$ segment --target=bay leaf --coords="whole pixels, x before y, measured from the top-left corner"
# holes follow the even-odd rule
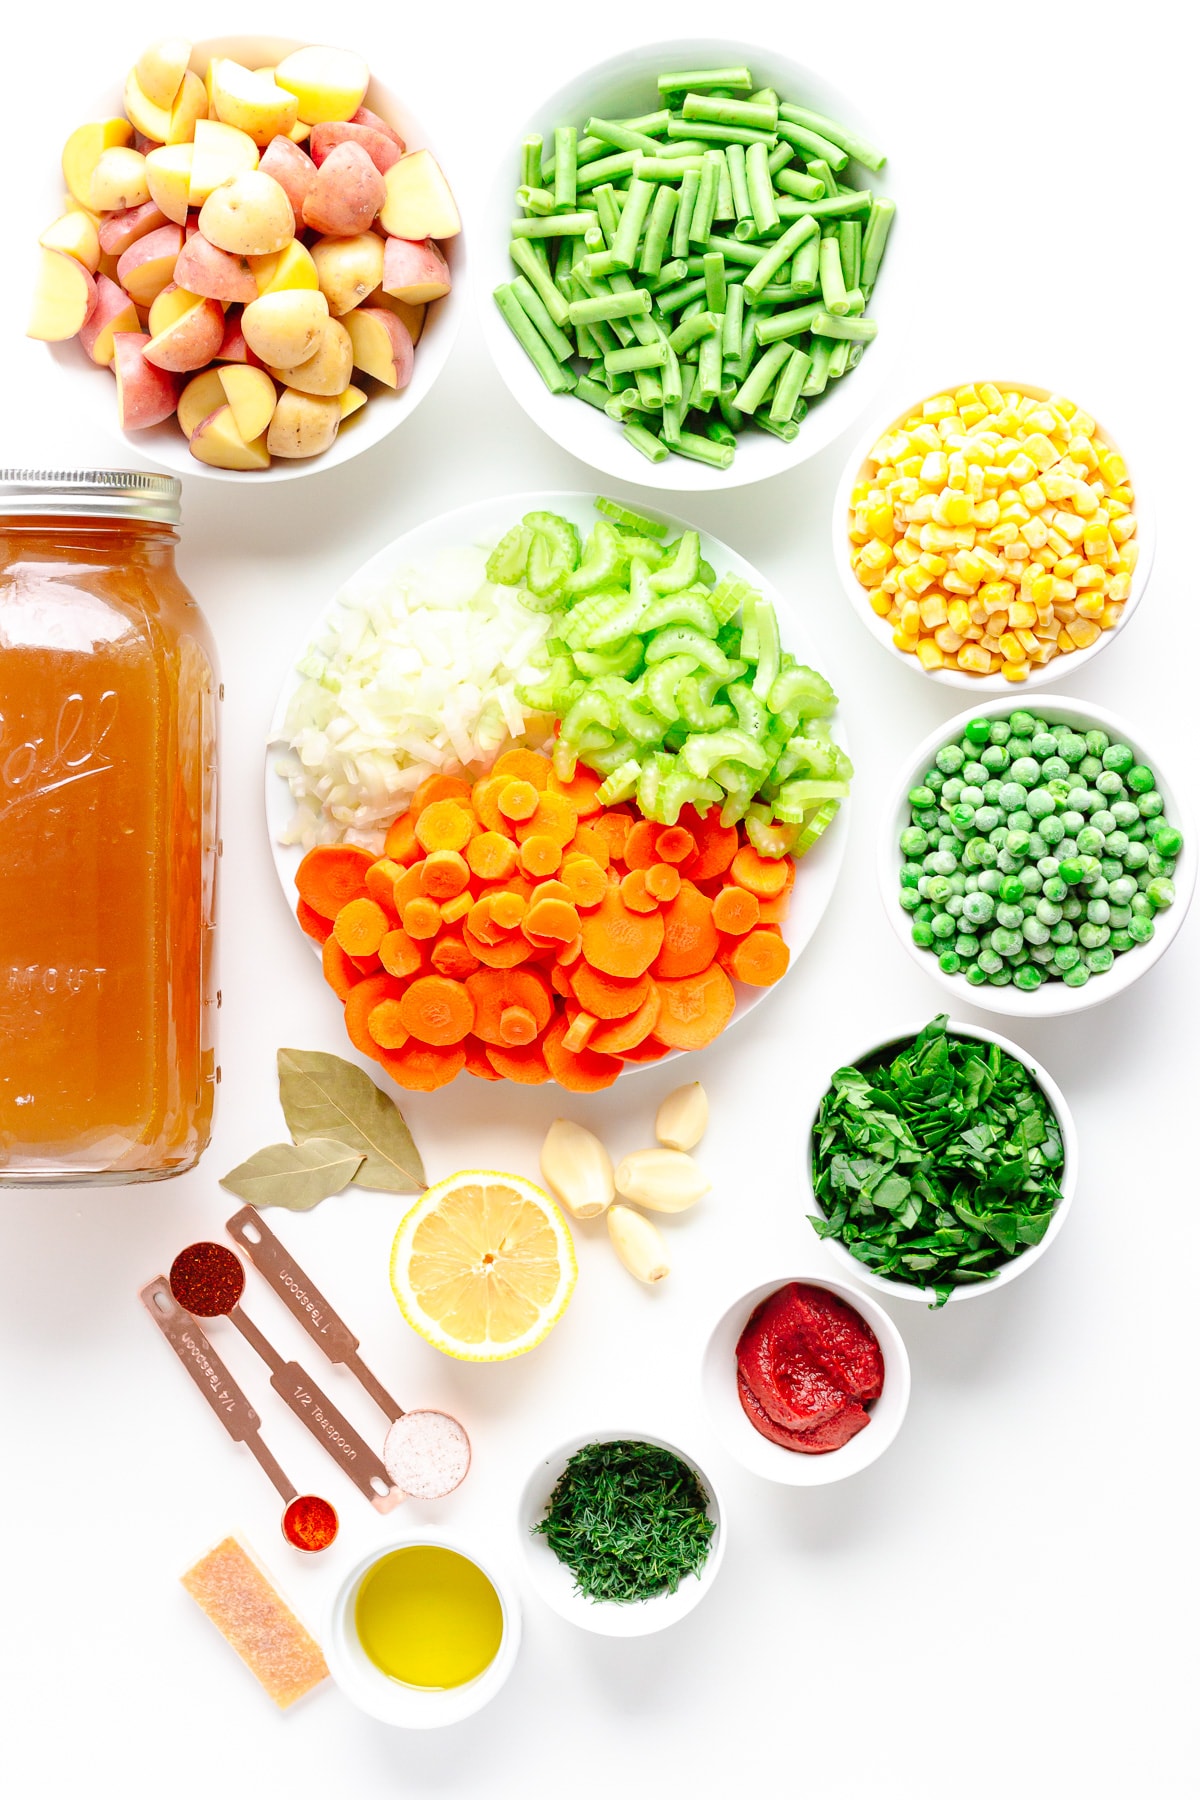
[[[427,1185],[422,1161],[399,1108],[360,1067],[332,1054],[284,1047],[277,1055],[281,1104],[286,1121],[297,1145],[318,1138],[335,1138],[364,1159],[353,1180],[364,1187],[404,1193],[422,1192]]]
[[[221,1178],[220,1185],[256,1207],[282,1207],[295,1211],[309,1210],[327,1198],[341,1192],[350,1184],[364,1160],[362,1152],[333,1138],[313,1138],[301,1143],[284,1143],[267,1146]]]

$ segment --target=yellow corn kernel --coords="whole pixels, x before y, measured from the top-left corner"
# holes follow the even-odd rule
[[[951,625],[947,624],[938,628],[933,634],[934,641],[946,654],[953,655],[961,647],[965,640],[965,635],[954,630]]]
[[[1054,564],[1053,573],[1059,580],[1072,580],[1077,571],[1083,566],[1083,558],[1076,554],[1061,558]]]
[[[975,508],[974,521],[977,527],[981,529],[990,529],[998,524],[1000,515],[999,502],[994,495],[976,504]]]
[[[1076,591],[1072,582],[1063,578],[1054,578],[1052,588],[1052,601],[1056,606],[1061,603],[1073,605]]]
[[[976,400],[959,404],[959,415],[964,425],[969,430],[982,421],[987,415],[987,408],[981,401]]]
[[[1033,431],[1024,441],[1023,449],[1019,459],[1022,466],[1032,464],[1020,479],[1027,480],[1032,478],[1035,470],[1046,470],[1059,459],[1059,452],[1048,436],[1039,431]]]
[[[997,411],[1004,405],[1000,390],[991,382],[980,384],[978,390],[979,398],[988,408],[991,413]]]
[[[967,643],[957,653],[957,663],[960,668],[976,673],[986,674],[991,672],[992,664],[992,655],[977,644]]]
[[[1031,452],[1027,449],[1019,451],[1009,462],[1008,469],[1010,480],[1018,486],[1029,483],[1034,477],[1037,471],[1037,465]]]
[[[1017,662],[1024,660],[1024,650],[1019,640],[1013,632],[1007,631],[1001,634],[996,647],[1007,660]]]
[[[1030,661],[1035,664],[1042,665],[1052,660],[1054,656],[1058,654],[1057,645],[1053,642],[1040,641],[1036,650],[1030,652]]]
[[[1069,623],[1066,628],[1067,634],[1078,647],[1085,648],[1096,642],[1100,635],[1100,626],[1092,620],[1085,618],[1077,618]]]
[[[1127,467],[1123,458],[1114,450],[1110,448],[1103,451],[1100,456],[1100,471],[1106,481],[1113,486],[1120,486],[1127,478]]]
[[[918,637],[920,629],[920,610],[916,601],[907,601],[901,605],[900,620],[900,630],[907,636]]]
[[[934,591],[923,596],[919,603],[919,613],[922,626],[930,631],[947,622],[948,616],[946,600],[942,593]]]
[[[1082,425],[1076,425],[1076,429],[1094,431],[1094,422],[1081,412],[1077,406],[1069,397],[1054,392],[1045,403],[1064,420],[1082,420],[1086,422]]]
[[[929,453],[923,460],[920,475],[921,480],[927,487],[939,490],[945,485],[948,471],[948,460],[945,452],[939,449]]]
[[[945,666],[945,654],[932,638],[923,638],[918,641],[916,654],[923,668],[927,671]]]
[[[1139,547],[1136,541],[1131,539],[1124,544],[1119,551],[1116,559],[1118,571],[1132,573],[1138,559]]]
[[[1027,662],[1006,661],[1002,664],[1001,671],[1007,681],[1014,682],[1023,681],[1028,677],[1029,667]]]
[[[1039,512],[1045,506],[1047,499],[1046,491],[1038,481],[1032,480],[1025,483],[1019,488],[1020,498],[1031,513]]]
[[[893,560],[903,568],[916,563],[920,554],[919,547],[905,537],[898,540],[893,547]]]
[[[977,463],[972,463],[968,469],[966,491],[973,503],[981,500],[984,492],[985,480],[983,468]]]
[[[1105,605],[1100,618],[1101,627],[1106,630],[1111,629],[1118,623],[1123,611],[1123,603],[1116,601],[1111,601]]]
[[[1106,584],[1106,574],[1102,568],[1090,564],[1084,566],[1075,573],[1072,579],[1077,591],[1103,590]]]
[[[1037,621],[1037,607],[1024,601],[1017,600],[1011,604],[1008,611],[1009,624],[1014,629],[1032,626]]]
[[[901,476],[919,483],[923,456],[919,447],[916,452],[902,458],[896,465]]]
[[[1053,529],[1061,535],[1071,545],[1081,543],[1086,523],[1075,513],[1064,509],[1060,509],[1053,514],[1052,521]]]
[[[973,521],[974,508],[972,500],[968,493],[951,489],[945,489],[934,504],[933,517],[937,524],[949,527],[961,527],[969,524]]]
[[[1093,442],[1090,438],[1081,434],[1071,436],[1068,445],[1068,451],[1072,458],[1082,463],[1090,470],[1099,470],[1100,461]]]
[[[1029,656],[1038,646],[1039,641],[1034,633],[1024,628],[1014,633],[1022,649],[1023,656]]]
[[[1079,597],[1076,603],[1076,615],[1085,619],[1100,620],[1104,609],[1104,600],[1102,595],[1095,593],[1085,593]]]
[[[913,452],[919,449],[924,453],[941,451],[942,441],[935,423],[926,421],[915,426],[910,436],[910,447]]]
[[[891,610],[890,596],[880,589],[875,589],[869,593],[869,603],[876,614],[882,617],[887,617]]]
[[[1115,545],[1107,524],[1102,518],[1088,524],[1083,535],[1082,545],[1085,553],[1091,560],[1106,561],[1110,555],[1115,554]]]
[[[893,634],[893,643],[896,648],[907,654],[916,654],[919,640],[915,637],[910,637],[901,630],[896,630]]]
[[[925,401],[922,408],[922,417],[927,420],[939,420],[955,413],[955,404],[953,398],[948,394],[939,394]]]
[[[1126,572],[1120,572],[1110,582],[1108,588],[1108,597],[1111,602],[1122,603],[1128,598],[1131,588],[1131,576]]]
[[[1075,641],[1064,628],[1059,631],[1056,641],[1058,651],[1063,654],[1068,654],[1074,651],[1076,647]]]
[[[1012,583],[1005,581],[997,581],[985,584],[978,591],[977,598],[986,613],[1006,610],[1014,598],[1015,590]]]
[[[1134,534],[1136,530],[1136,521],[1132,513],[1128,513],[1123,516],[1112,517],[1109,528],[1110,534],[1115,544],[1120,545],[1126,543]]]
[[[898,592],[908,598],[919,596],[932,584],[933,578],[917,564],[913,564],[903,570],[900,575]]]
[[[935,581],[944,575],[949,565],[945,557],[936,555],[931,552],[923,552],[918,560],[918,566],[925,570]]]
[[[1072,497],[1072,503],[1075,511],[1083,519],[1090,519],[1099,511],[1100,498],[1085,481],[1075,481]]]
[[[871,499],[862,509],[862,517],[864,529],[875,537],[890,541],[895,531],[895,517],[893,507],[887,499],[880,497]]]

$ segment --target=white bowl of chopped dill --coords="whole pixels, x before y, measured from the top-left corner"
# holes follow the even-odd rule
[[[499,152],[500,170],[481,238],[484,270],[477,293],[485,337],[500,375],[519,404],[550,438],[595,469],[640,485],[679,491],[729,488],[766,479],[810,459],[856,422],[881,387],[903,334],[897,307],[920,283],[906,269],[907,250],[893,223],[899,186],[885,154],[892,132],[874,97],[864,109],[818,73],[774,49],[723,39],[691,38],[632,47],[579,72],[541,102]],[[838,247],[821,268],[822,241]],[[560,183],[557,150],[567,151]]]
[[[633,1638],[654,1633],[680,1620],[699,1604],[717,1577],[725,1550],[725,1512],[712,1479],[686,1452],[666,1439],[643,1431],[624,1429],[585,1433],[571,1438],[540,1457],[526,1480],[518,1506],[518,1531],[527,1574],[542,1599],[564,1619],[598,1635]]]
[[[841,1064],[809,1117],[805,1174],[813,1211],[809,1220],[844,1273],[886,1295],[939,1307],[1003,1288],[1038,1262],[1063,1229],[1077,1187],[1079,1150],[1075,1126],[1064,1095],[1044,1068],[1016,1044],[980,1026],[957,1023],[941,1014],[923,1027],[906,1027]]]

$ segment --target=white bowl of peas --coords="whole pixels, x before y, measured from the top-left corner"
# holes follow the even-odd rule
[[[1197,848],[1191,818],[1161,756],[1140,730],[1093,702],[1056,695],[1030,697],[1027,706],[1011,693],[953,717],[930,734],[906,760],[891,804],[886,808],[877,864],[885,910],[901,941],[922,970],[958,1000],[987,1011],[1037,1019],[1079,1012],[1121,993],[1152,969],[1179,934],[1196,882]]]
[[[485,337],[502,378],[524,411],[561,447],[606,475],[670,491],[718,489],[758,482],[806,461],[852,425],[874,396],[889,366],[887,295],[900,288],[903,237],[893,224],[898,186],[885,159],[890,128],[814,72],[773,50],[720,40],[691,39],[639,46],[582,71],[542,102],[507,146],[482,239],[480,297]]]
[[[1138,473],[1105,423],[1079,410],[1084,463],[1072,459],[1069,422],[1039,460],[1064,447],[1070,467],[1060,486],[1069,490],[1081,468],[1096,497],[1081,496],[1088,515],[1072,518],[1076,504],[1055,486],[1052,494],[1036,492],[1043,472],[1030,461],[1010,484],[1020,497],[1024,515],[1005,521],[1000,493],[991,475],[985,492],[995,517],[977,524],[973,501],[965,535],[954,545],[955,518],[940,527],[940,542],[920,536],[928,523],[937,533],[954,481],[965,481],[970,469],[950,470],[950,457],[934,449],[945,403],[963,398],[969,432],[987,432],[997,395],[1029,403],[1031,418],[1020,427],[1031,432],[1043,422],[1042,409],[1063,399],[1053,389],[1022,381],[980,379],[948,383],[875,420],[850,455],[837,489],[832,516],[833,554],[846,597],[870,634],[895,661],[944,686],[989,695],[1052,685],[1098,656],[1128,624],[1148,585],[1155,549],[1154,522]],[[912,547],[950,565],[938,575],[936,562],[918,581],[921,591],[908,596],[919,620],[916,638],[891,616],[880,580],[897,569],[890,538],[897,529],[909,537]],[[877,449],[917,421],[928,438],[928,456],[917,479],[928,520],[901,515],[903,472],[894,467],[887,489],[880,484]],[[854,496],[863,486],[882,494],[880,536],[869,530],[864,545]],[[1066,560],[1053,560],[1046,548],[1059,506],[1078,542],[1058,544]],[[965,641],[950,610],[982,599],[987,619],[972,621]],[[1010,641],[1004,591],[988,584],[1008,581],[1024,641]],[[1102,522],[1105,502],[1132,490],[1131,499],[1113,499],[1114,510],[1127,508],[1129,517],[1112,522],[1119,541],[1106,537]],[[988,534],[1004,522],[1016,527],[1017,564]],[[1051,592],[1043,596],[1040,616],[1026,589],[1034,570]],[[990,567],[961,577],[957,564],[983,550]],[[1136,545],[1136,562],[1128,573],[1113,566],[1126,542]],[[1067,580],[1073,561],[1081,564],[1080,588]],[[945,421],[956,437],[963,436],[956,413]],[[1017,660],[990,646],[1002,642]],[[982,628],[993,634],[979,643]]]

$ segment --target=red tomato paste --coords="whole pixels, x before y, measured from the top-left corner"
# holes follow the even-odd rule
[[[879,1344],[871,1328],[851,1306],[826,1289],[793,1281],[756,1307],[736,1346],[740,1403],[756,1430],[775,1443],[800,1453],[821,1454],[841,1447],[871,1421],[864,1403],[878,1398],[883,1388],[884,1364]]]

